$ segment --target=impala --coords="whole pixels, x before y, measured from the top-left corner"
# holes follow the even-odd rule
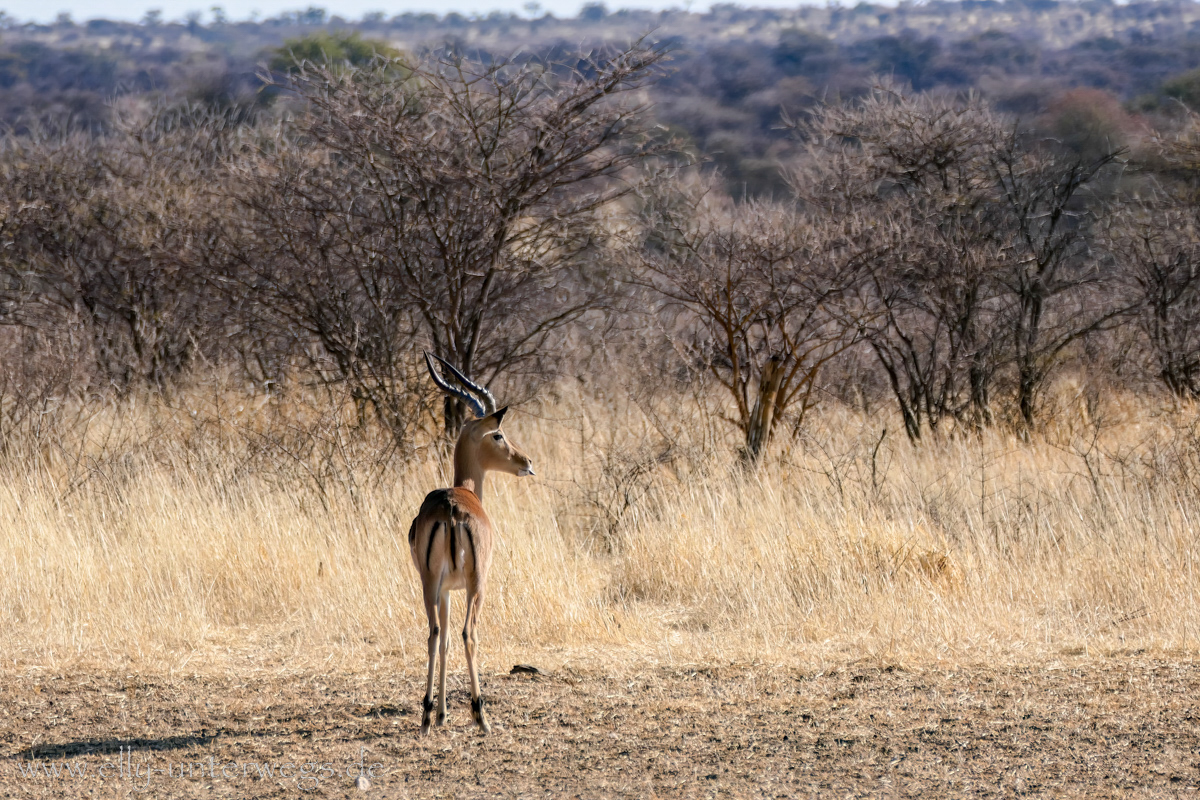
[[[433,684],[435,648],[440,652],[437,725],[446,723],[446,693],[445,686],[450,591],[466,590],[466,602],[463,640],[470,683],[472,716],[483,734],[491,731],[484,712],[475,660],[477,622],[484,599],[494,537],[494,531],[482,505],[484,476],[489,471],[500,471],[520,476],[535,475],[530,458],[505,436],[500,426],[508,407],[497,410],[494,397],[445,360],[425,352],[428,370],[436,385],[447,394],[465,401],[477,417],[463,425],[453,453],[453,487],[428,493],[409,531],[410,552],[422,582],[425,608],[429,625],[427,682],[421,727],[422,736],[429,733],[433,708]],[[460,390],[441,377],[433,364],[434,357],[463,386]]]

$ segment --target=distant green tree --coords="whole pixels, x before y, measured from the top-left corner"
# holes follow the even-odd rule
[[[400,51],[379,40],[364,39],[356,32],[331,32],[321,31],[299,38],[286,40],[284,44],[275,50],[269,64],[272,71],[279,73],[295,73],[304,62],[325,66],[347,65],[360,68],[369,64],[377,57],[396,58],[402,55]]]

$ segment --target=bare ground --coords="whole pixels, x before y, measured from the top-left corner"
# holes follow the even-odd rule
[[[425,739],[417,737],[422,676],[375,673],[238,677],[124,675],[100,672],[0,673],[0,797],[202,797],[243,798],[316,797],[834,797],[1195,796],[1200,786],[1200,666],[1190,660],[1168,661],[1132,656],[1071,660],[1025,667],[905,668],[853,665],[823,674],[757,666],[627,671],[620,676],[566,672],[537,676],[484,675],[494,733],[482,738],[472,730],[462,675],[453,675],[449,725]],[[360,763],[375,775],[365,792],[354,785]]]

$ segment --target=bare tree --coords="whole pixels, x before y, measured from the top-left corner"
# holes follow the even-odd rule
[[[1181,398],[1200,398],[1200,224],[1195,207],[1163,192],[1158,192],[1146,198],[1132,198],[1114,205],[1099,242],[1114,258],[1119,274],[1136,307],[1136,319],[1155,364],[1157,375],[1171,392]]]
[[[799,129],[809,142],[810,158],[789,176],[794,189],[809,205],[831,215],[865,214],[873,220],[875,231],[888,231],[888,245],[877,248],[860,285],[863,334],[887,379],[911,440],[918,440],[925,426],[935,433],[945,418],[976,426],[991,422],[991,387],[998,364],[994,328],[997,290],[994,191],[986,173],[989,148],[1005,134],[1006,123],[975,97],[963,102],[923,95],[909,96],[885,85],[854,104],[826,106]]]
[[[1008,307],[1004,324],[1011,341],[1011,358],[1015,373],[1016,403],[1020,421],[1027,429],[1035,426],[1037,399],[1049,376],[1061,362],[1065,349],[1129,311],[1127,305],[1113,305],[1103,289],[1108,277],[1090,252],[1089,231],[1095,212],[1084,197],[1101,171],[1122,154],[1115,149],[1087,162],[1072,154],[1028,146],[1016,130],[994,147],[989,157],[990,171],[996,182],[1003,211],[998,231],[1004,236],[1001,278]]]
[[[816,378],[822,366],[851,343],[854,334],[839,310],[839,301],[854,281],[863,250],[845,226],[801,214],[794,204],[755,200],[736,205],[718,192],[712,179],[691,185],[665,181],[645,197],[643,229],[647,238],[632,242],[626,253],[634,265],[634,280],[653,291],[680,314],[679,333],[695,359],[726,389],[736,411],[729,419],[744,435],[744,458],[758,461],[779,425],[790,416],[795,430],[813,401]]]
[[[898,403],[910,439],[917,440],[924,426],[935,431],[946,417],[973,427],[990,423],[996,383],[1010,374],[1017,419],[1027,428],[1034,425],[1038,395],[1070,346],[1125,313],[1101,291],[1105,277],[1089,250],[1090,225],[1096,204],[1085,197],[1103,170],[1121,155],[1117,150],[1085,163],[1075,155],[1033,139],[974,97],[964,101],[926,96],[909,96],[885,85],[859,101],[823,109],[799,129],[812,144],[808,165],[793,174],[791,183],[808,204],[834,215],[862,214],[890,233],[890,245],[880,248],[862,285],[864,332]]]
[[[241,198],[260,250],[244,258],[237,277],[284,326],[299,330],[317,344],[329,376],[347,383],[354,398],[373,407],[384,424],[397,431],[406,415],[392,388],[415,375],[414,340],[429,341],[436,354],[488,384],[501,371],[553,361],[547,345],[578,317],[602,304],[606,280],[576,268],[602,232],[603,210],[632,189],[626,174],[641,160],[664,149],[662,140],[647,136],[642,120],[644,102],[633,91],[649,80],[664,54],[637,44],[624,51],[583,59],[571,66],[508,60],[477,64],[460,57],[429,58],[415,65],[379,60],[363,70],[304,65],[286,86],[307,103],[304,113],[264,144],[257,160],[241,169]],[[456,432],[465,412],[459,400],[446,399],[446,428]]]
[[[197,268],[208,242],[196,221],[206,216],[213,195],[205,189],[210,173],[236,135],[219,115],[163,107],[151,113],[119,117],[114,130],[100,138],[77,132],[41,132],[5,139],[0,159],[0,179],[3,209],[0,222],[8,244],[0,255],[7,321],[56,332],[78,320],[89,338],[97,366],[104,379],[122,392],[144,382],[162,389],[189,366],[209,318]]]

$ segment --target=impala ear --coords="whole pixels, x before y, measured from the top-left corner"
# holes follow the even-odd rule
[[[508,405],[492,413],[490,417],[495,419],[498,426],[500,425],[505,415],[508,410]]]

